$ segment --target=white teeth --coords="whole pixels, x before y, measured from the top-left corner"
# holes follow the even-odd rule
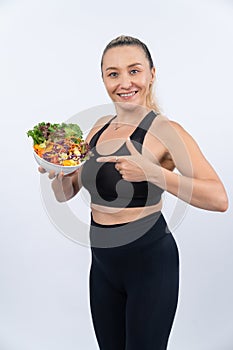
[[[137,92],[133,91],[135,92],[127,93],[129,94],[124,93],[122,94],[118,94],[122,97],[127,97],[132,96]]]

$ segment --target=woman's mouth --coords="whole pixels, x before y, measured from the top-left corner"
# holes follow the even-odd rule
[[[125,93],[118,93],[117,95],[124,99],[127,99],[125,100],[129,99],[135,95],[138,91],[131,91],[133,92]]]

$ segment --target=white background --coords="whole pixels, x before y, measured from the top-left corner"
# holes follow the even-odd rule
[[[93,350],[98,349],[91,321],[88,296],[88,273],[90,265],[90,253],[87,247],[77,244],[62,235],[51,222],[44,208],[40,193],[40,178],[31,150],[31,140],[27,138],[26,131],[41,121],[61,122],[88,108],[110,102],[102,84],[100,72],[100,58],[105,45],[113,38],[121,34],[136,36],[147,44],[152,53],[157,70],[157,93],[161,107],[168,117],[180,123],[197,141],[206,157],[215,168],[226,187],[231,205],[226,213],[215,213],[191,207],[173,232],[180,250],[181,272],[180,296],[178,308],[169,343],[169,350],[233,350],[233,293],[232,272],[233,264],[232,205],[232,134],[233,28],[233,2],[229,0],[159,0],[136,2],[82,1],[48,0],[28,1],[1,0],[0,5],[0,26],[1,160],[0,305],[0,350]],[[175,199],[166,194],[164,213],[169,222],[169,211]],[[78,201],[78,197],[71,201],[73,211]]]

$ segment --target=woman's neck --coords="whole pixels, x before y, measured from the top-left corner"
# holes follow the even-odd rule
[[[131,103],[116,103],[115,105],[116,109],[116,113],[117,115],[115,121],[115,122],[120,123],[131,123],[136,122],[142,119],[150,110],[149,108],[143,106],[130,104]]]

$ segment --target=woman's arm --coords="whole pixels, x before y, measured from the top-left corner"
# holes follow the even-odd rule
[[[208,210],[224,212],[228,207],[228,200],[226,192],[222,182],[213,168],[205,158],[196,142],[188,132],[180,125],[176,122],[165,120],[156,131],[157,136],[159,135],[160,139],[166,146],[176,167],[180,174],[175,173],[161,167],[155,171],[151,171],[149,178],[151,182],[164,189],[172,194],[196,207]]]
[[[116,169],[120,171],[123,179],[131,182],[146,181],[151,182],[188,203],[192,205],[203,209],[222,212],[227,210],[228,206],[228,198],[224,186],[213,168],[206,159],[195,141],[180,125],[165,118],[155,126],[152,134],[164,145],[164,149],[168,151],[176,167],[180,174],[174,173],[173,171],[166,169],[156,162],[140,154],[133,145],[131,141],[127,140],[126,144],[131,154],[130,156],[121,156],[117,158],[111,156],[98,158],[97,161],[104,162],[115,162]],[[148,143],[148,149],[155,150],[154,141]]]
[[[73,173],[65,175],[63,173],[59,173],[57,177],[55,177],[51,184],[52,188],[53,191],[57,201],[60,202],[64,202],[69,200],[75,196],[78,193],[82,186],[80,180],[81,168],[80,168]]]
[[[57,201],[60,202],[64,202],[72,198],[78,193],[82,186],[80,181],[81,175],[81,168],[79,168],[79,169],[72,173],[66,175],[65,176],[63,172],[61,172],[56,176],[54,171],[50,171],[48,175],[49,179],[53,179],[51,186],[52,188]],[[43,174],[47,172],[46,171],[41,165],[38,169],[39,172]]]
[[[228,201],[227,197],[226,192],[220,180],[205,178],[200,179],[198,178],[192,178],[182,175],[173,172],[166,169],[160,167],[160,174],[158,177],[158,170],[157,168],[153,175],[149,176],[149,180],[153,183],[162,188],[181,199],[196,207],[208,210],[217,211],[223,212],[227,210],[228,206]]]

